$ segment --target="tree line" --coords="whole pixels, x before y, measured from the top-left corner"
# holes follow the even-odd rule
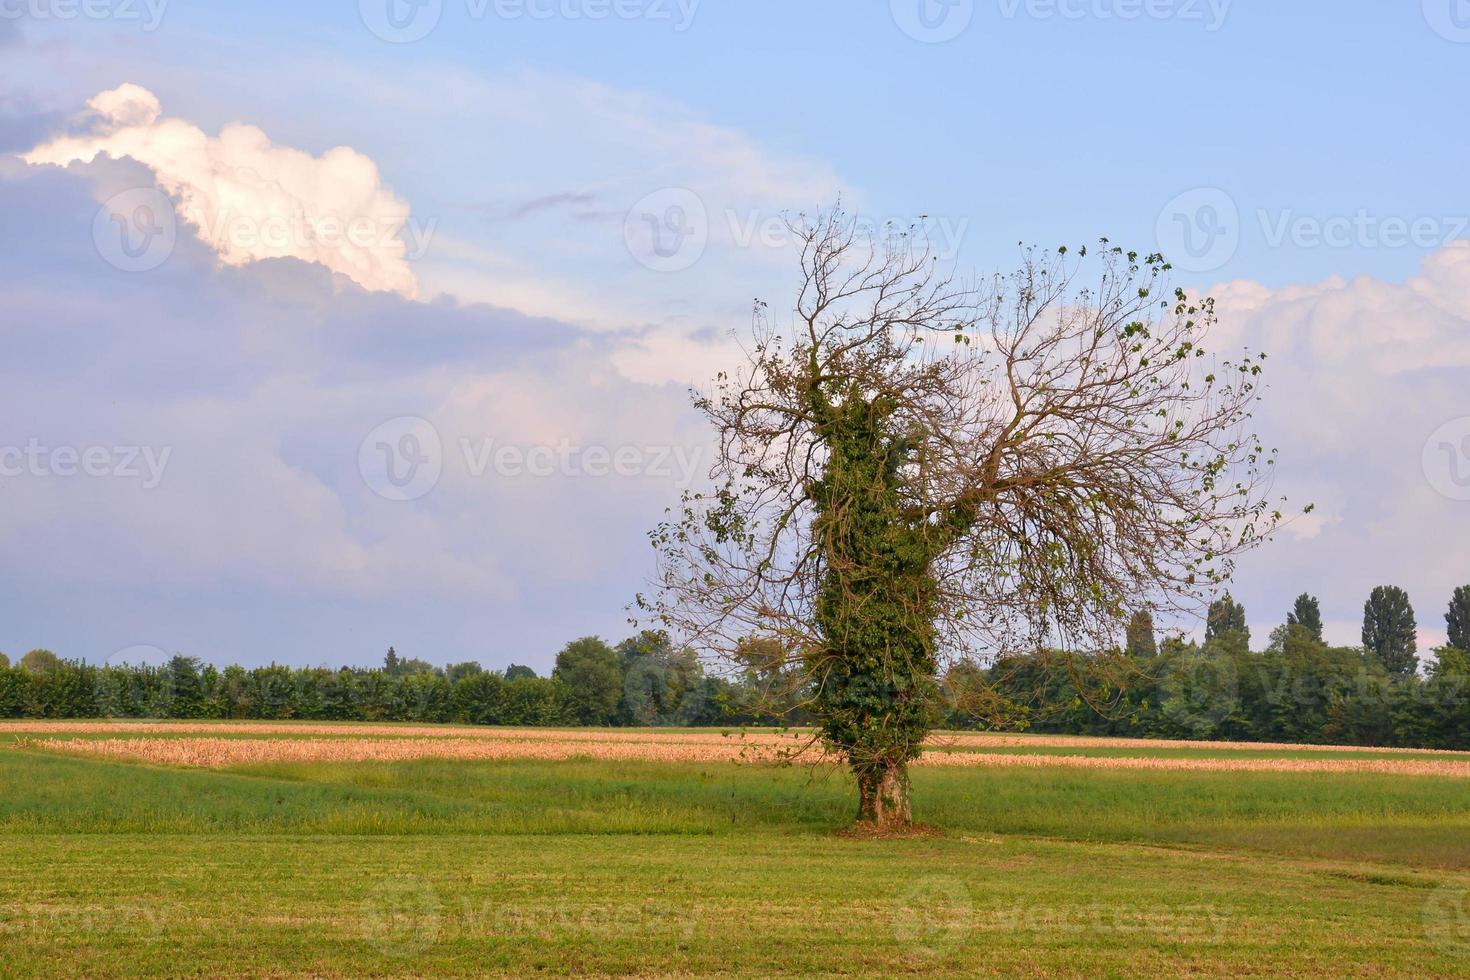
[[[61,658],[47,649],[32,650],[13,665],[0,653],[0,717],[73,718],[225,719],[450,722],[495,725],[556,725],[689,726],[776,722],[778,714],[751,679],[710,676],[692,651],[676,649],[664,633],[644,632],[613,647],[592,636],[571,642],[558,654],[552,675],[542,678],[530,667],[512,664],[503,670],[488,670],[473,661],[437,667],[419,659],[402,658],[390,647],[381,669],[269,666],[248,668],[233,664],[220,669],[179,653],[163,664],[93,664]]]
[[[1158,634],[1148,611],[1132,614],[1122,648],[1101,653],[1042,652],[1002,657],[987,665],[961,660],[944,673],[932,723],[948,728],[1027,730],[1046,733],[1470,749],[1470,590],[1470,584],[1456,589],[1445,616],[1449,642],[1423,672],[1419,668],[1415,614],[1405,590],[1390,586],[1375,588],[1365,604],[1360,647],[1328,645],[1316,597],[1300,595],[1261,651],[1253,651],[1244,607],[1227,593],[1209,606],[1203,642]],[[0,653],[0,717],[398,721],[500,725],[691,726],[811,723],[809,683],[770,640],[743,643],[733,672],[713,676],[692,650],[677,647],[663,632],[646,631],[612,646],[593,636],[572,641],[558,654],[550,677],[518,664],[491,671],[472,661],[439,667],[389,651],[380,669],[268,666],[218,668],[181,654],[160,665],[90,664],[34,649],[13,665]]]
[[[1395,586],[1375,587],[1364,606],[1360,646],[1333,646],[1325,641],[1318,599],[1305,593],[1297,598],[1282,624],[1272,631],[1263,650],[1253,652],[1244,607],[1227,594],[1210,605],[1202,644],[1176,636],[1158,639],[1149,612],[1136,612],[1127,625],[1125,646],[1109,655],[1069,655],[1057,651],[1003,658],[987,668],[961,662],[946,675],[950,726],[966,727],[1001,714],[1003,726],[1052,733],[1470,749],[1470,585],[1455,589],[1445,616],[1449,642],[1422,671],[1417,650],[1417,621],[1407,592]],[[990,699],[976,706],[964,694],[968,690],[987,690]]]

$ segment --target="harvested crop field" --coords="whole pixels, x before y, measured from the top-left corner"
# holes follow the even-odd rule
[[[810,732],[751,729],[709,730],[661,729],[657,730],[524,728],[397,723],[323,722],[216,722],[100,720],[86,721],[0,720],[0,735],[58,735],[277,736],[294,737],[486,739],[492,740],[727,745],[736,740],[748,745],[787,747],[807,744]],[[1240,741],[1203,741],[1085,736],[1062,736],[983,732],[935,732],[928,741],[931,748],[981,750],[989,748],[1255,751],[1305,753],[1368,753],[1387,756],[1437,755],[1470,759],[1470,752],[1435,749],[1370,747],[1330,744],[1289,744]]]
[[[808,745],[810,732],[683,730],[507,729],[383,724],[97,722],[0,724],[0,975],[177,975],[240,976],[565,975],[1010,975],[1024,961],[1035,976],[1260,975],[1420,976],[1465,974],[1470,952],[1463,910],[1470,907],[1470,758],[1460,754],[970,734],[940,735],[913,773],[915,817],[936,831],[913,839],[857,840],[848,835],[855,799],[850,774],[808,752],[794,765],[771,764],[780,753]]]
[[[332,728],[335,737],[320,736],[321,726],[286,726],[292,737],[236,726],[237,737],[155,736],[169,726],[153,725],[135,727],[136,737],[70,738],[34,734],[16,741],[17,748],[111,758],[152,764],[215,768],[282,763],[324,763],[397,762],[421,759],[458,760],[588,760],[663,763],[775,763],[834,764],[815,744],[809,733],[605,732],[601,731],[488,729],[449,736],[421,727],[412,730],[364,726]],[[940,739],[916,764],[945,767],[1055,767],[1126,770],[1181,770],[1231,772],[1372,773],[1470,779],[1470,759],[1407,757],[1341,758],[1323,757],[1224,757],[1066,754],[1048,749],[1084,747],[1078,742],[1001,736],[958,736]],[[1036,752],[986,752],[985,747],[1014,747],[1019,744]],[[226,726],[179,726],[172,731],[220,730]],[[377,732],[390,729],[393,735],[361,733],[364,728]],[[1141,752],[1144,743],[1131,743]]]

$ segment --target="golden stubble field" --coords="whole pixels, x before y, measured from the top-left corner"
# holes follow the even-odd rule
[[[685,763],[830,763],[807,732],[733,731],[630,731],[583,729],[516,729],[397,724],[237,722],[32,721],[0,724],[0,734],[19,736],[13,744],[21,750],[39,750],[164,765],[214,768],[279,763],[402,761],[421,759],[476,760],[590,760]],[[917,765],[953,767],[1063,767],[1092,769],[1374,773],[1470,778],[1470,753],[1436,753],[1429,758],[1423,750],[1364,749],[1350,746],[1287,746],[1239,742],[1142,741],[1129,739],[966,733],[937,733]],[[1201,750],[1249,753],[1277,750],[1278,756],[1159,755],[1152,752]],[[1114,750],[1108,755],[1081,754],[1081,750]],[[1369,751],[1372,757],[1341,755]]]

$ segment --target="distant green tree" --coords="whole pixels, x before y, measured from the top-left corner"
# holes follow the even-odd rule
[[[454,684],[452,701],[454,719],[467,723],[492,725],[505,723],[505,690],[507,682],[503,676],[495,672],[480,671],[463,677]]]
[[[1206,642],[1221,638],[1231,633],[1238,633],[1243,636],[1248,647],[1250,635],[1243,605],[1233,600],[1230,593],[1226,592],[1224,596],[1210,604],[1207,614],[1205,638]]]
[[[94,669],[81,664],[58,660],[54,664],[34,674],[35,679],[32,687],[33,703],[31,713],[42,717],[58,719],[95,717],[98,712]]]
[[[804,695],[809,689],[809,679],[797,665],[798,658],[781,640],[771,637],[746,637],[738,644],[731,659],[741,668],[740,678],[744,712],[756,719],[772,723],[806,724],[811,719],[803,704],[808,700]]]
[[[252,717],[274,720],[282,720],[296,717],[297,695],[294,673],[290,667],[273,663],[265,667],[257,668],[251,672],[253,713]]]
[[[1428,747],[1460,748],[1470,743],[1470,672],[1470,653],[1452,645],[1436,650],[1436,660],[1428,670],[1429,676],[1424,685],[1424,697],[1419,699],[1418,712],[1422,720],[1414,739],[1415,744]]]
[[[466,677],[484,672],[482,667],[478,662],[468,661],[449,665],[443,670],[446,678],[452,685]]]
[[[585,637],[568,644],[557,656],[553,676],[564,686],[567,710],[579,723],[589,725],[607,725],[612,719],[623,692],[623,671],[616,653],[598,637]]]
[[[22,656],[20,666],[34,675],[42,675],[55,668],[60,662],[60,658],[52,651],[45,649],[35,649]]]
[[[169,695],[167,708],[170,718],[197,718],[207,716],[205,692],[200,673],[201,663],[199,659],[178,654],[171,658],[166,668]]]
[[[0,667],[0,717],[7,718],[23,717],[32,703],[34,679],[30,673],[18,667]]]
[[[1158,649],[1151,612],[1141,608],[1133,614],[1128,624],[1126,632],[1126,645],[1128,654],[1137,659],[1153,659],[1158,655]]]
[[[1160,732],[1171,737],[1199,739],[1235,737],[1243,720],[1240,685],[1243,664],[1250,655],[1247,645],[1248,633],[1243,629],[1227,628],[1197,647],[1192,643],[1168,641],[1156,667]]]
[[[390,646],[385,657],[384,664],[384,673],[391,677],[397,677],[400,673],[400,663],[394,647]]]
[[[1297,623],[1276,627],[1266,651],[1247,673],[1259,677],[1259,692],[1253,692],[1252,725],[1248,732],[1269,732],[1274,739],[1298,742],[1348,741],[1353,737],[1348,720],[1342,716],[1344,700],[1354,694],[1360,677],[1366,677],[1362,655],[1353,648],[1331,648],[1313,636],[1307,626]]]
[[[220,705],[219,715],[226,718],[239,719],[254,717],[253,709],[254,705],[253,688],[249,674],[244,668],[238,665],[231,665],[226,667],[222,673],[220,685],[217,695]]]
[[[320,688],[321,718],[328,720],[351,720],[357,717],[357,706],[354,700],[355,677],[353,670],[342,668],[334,672],[324,672],[321,677]]]
[[[1381,586],[1374,588],[1364,607],[1364,619],[1362,631],[1362,645],[1377,657],[1390,674],[1405,676],[1415,674],[1417,667],[1417,625],[1408,594],[1401,588],[1394,586]]]
[[[453,688],[446,678],[432,672],[416,671],[406,674],[400,679],[399,692],[404,709],[406,720],[425,723],[438,723],[448,721],[451,713]]]
[[[538,676],[535,670],[528,666],[514,664],[510,664],[507,668],[504,675],[507,681],[513,681],[524,678],[532,679],[536,679]]]
[[[1448,645],[1454,648],[1470,653],[1470,585],[1462,585],[1455,589],[1445,618],[1448,629]]]
[[[985,668],[973,658],[965,657],[950,665],[943,678],[942,689],[949,727],[967,728],[993,721],[1000,712],[996,708],[1003,702],[988,680]]]
[[[355,700],[359,719],[373,721],[401,719],[403,713],[398,693],[397,679],[382,671],[363,671],[355,675]]]
[[[9,668],[11,664],[7,655],[0,651],[0,669]]]
[[[1316,597],[1303,593],[1296,599],[1292,610],[1287,615],[1287,626],[1298,625],[1304,627],[1313,639],[1323,643],[1324,635],[1319,603]]]
[[[522,677],[506,683],[504,690],[502,723],[508,725],[554,725],[577,720],[567,711],[564,685],[556,678]]]
[[[675,649],[667,633],[648,629],[618,645],[617,652],[624,677],[623,693],[614,719],[618,724],[644,726],[688,723],[687,716],[702,711],[696,700],[703,689],[703,665],[691,649]]]

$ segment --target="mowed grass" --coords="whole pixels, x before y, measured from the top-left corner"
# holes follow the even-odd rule
[[[840,837],[856,803],[842,773],[793,767],[570,761],[284,764],[225,770],[156,767],[13,748],[7,735],[0,753],[0,975],[385,975],[575,973],[642,975],[980,974],[1033,975],[1470,975],[1470,781],[1371,774],[928,768],[914,771],[917,818],[944,831],[931,839],[860,841]]]

